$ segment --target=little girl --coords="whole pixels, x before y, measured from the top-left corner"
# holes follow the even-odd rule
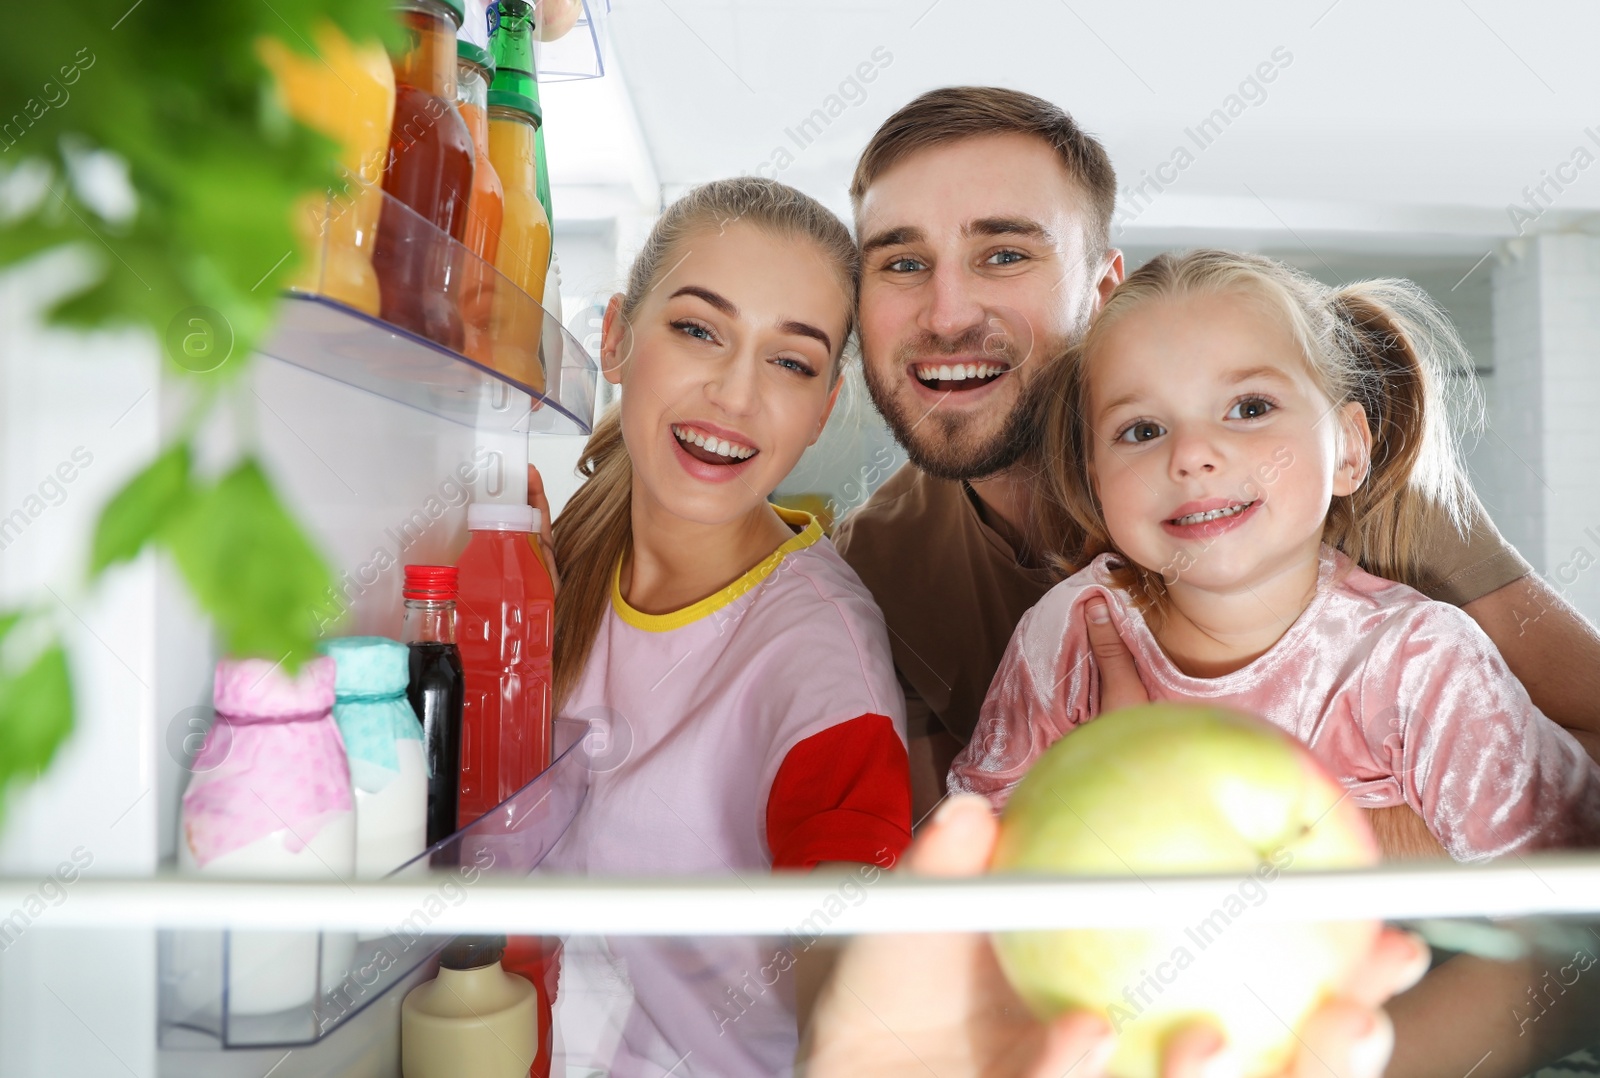
[[[843,352],[853,327],[858,258],[846,226],[817,202],[782,184],[748,177],[699,187],[665,210],[605,314],[600,360],[606,377],[624,388],[619,405],[598,424],[579,463],[586,480],[554,525],[554,554],[562,579],[555,619],[556,713],[597,723],[609,747],[592,761],[591,789],[576,819],[544,864],[552,872],[639,876],[754,874],[850,862],[862,880],[893,863],[910,838],[910,792],[903,707],[882,619],[867,592],[809,515],[775,508],[766,499],[823,430],[840,387]],[[614,1075],[788,1073],[797,1047],[796,981],[822,949],[732,936],[710,940],[576,939],[566,941],[556,1025],[568,1067],[590,1066]]]
[[[1258,714],[1305,742],[1365,809],[1409,805],[1453,858],[1472,861],[1530,848],[1600,844],[1600,770],[1571,736],[1539,712],[1471,617],[1397,582],[1416,570],[1430,513],[1459,519],[1465,485],[1443,407],[1443,363],[1464,358],[1446,319],[1406,281],[1374,281],[1333,290],[1269,258],[1206,250],[1157,257],[1122,283],[1063,367],[1064,390],[1051,405],[1049,483],[1054,499],[1090,539],[1071,563],[1088,566],[1056,586],[1020,622],[986,699],[974,738],[952,766],[949,788],[985,794],[997,808],[1044,748],[1099,713],[1099,678],[1085,630],[1086,600],[1101,595],[1152,699],[1190,699]]]

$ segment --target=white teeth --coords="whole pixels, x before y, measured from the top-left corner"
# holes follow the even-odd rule
[[[1003,373],[1005,368],[998,364],[967,364],[943,365],[935,367],[923,367],[918,372],[919,379],[926,382],[937,381],[957,381],[991,377]]]
[[[718,455],[740,460],[747,459],[755,454],[756,450],[721,439],[708,436],[693,428],[674,425],[670,428],[675,437],[682,441],[696,445]]]
[[[1188,515],[1178,518],[1173,522],[1179,525],[1191,525],[1237,515],[1256,503],[1250,502]]]

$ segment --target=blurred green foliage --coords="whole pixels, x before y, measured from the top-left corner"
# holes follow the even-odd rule
[[[46,313],[49,322],[69,326],[137,325],[166,341],[175,318],[197,306],[217,313],[233,339],[232,360],[202,375],[181,355],[171,369],[188,378],[218,382],[236,377],[272,320],[282,285],[296,265],[290,212],[296,198],[339,181],[330,142],[283,113],[255,49],[259,38],[278,38],[293,50],[313,54],[313,26],[327,19],[354,40],[398,41],[390,0],[245,0],[236,4],[179,0],[93,0],[65,6],[31,3],[9,6],[0,40],[0,269],[63,246],[76,246],[96,257],[101,271],[86,287],[64,296]],[[292,668],[314,653],[317,608],[333,580],[326,566],[253,459],[247,456],[214,482],[193,473],[187,434],[132,479],[108,504],[96,529],[89,570],[93,577],[155,543],[169,552],[230,653],[282,660]],[[43,769],[71,729],[72,704],[66,656],[59,642],[21,630],[44,619],[42,607],[0,614],[0,792],[13,777],[31,777]],[[133,205],[97,196],[91,174],[124,170]]]

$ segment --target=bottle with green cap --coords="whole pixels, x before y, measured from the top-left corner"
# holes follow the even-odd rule
[[[506,67],[504,76],[496,80],[497,87],[519,94],[531,100],[540,120],[536,138],[537,178],[537,194],[548,220],[554,225],[542,116],[542,104],[538,88],[537,65],[532,41],[540,38],[540,9],[527,0],[497,0],[491,6],[495,8],[495,18],[491,20],[491,49],[506,48],[505,61],[512,66]],[[525,23],[528,37],[517,39],[527,43],[525,48],[516,42],[500,36],[500,29],[520,30]]]
[[[538,160],[537,137],[542,118],[533,72],[533,6],[526,0],[500,0],[498,26],[490,39],[496,73],[488,93],[490,160],[504,187],[504,214],[494,266],[526,295],[495,296],[494,367],[542,392],[545,384],[539,349],[545,280],[551,253],[550,220],[538,196]]]

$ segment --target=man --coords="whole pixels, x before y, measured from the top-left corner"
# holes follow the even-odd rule
[[[1017,621],[1056,581],[1048,551],[1071,548],[1070,537],[1036,535],[1032,526],[1044,377],[1123,277],[1123,260],[1108,238],[1116,184],[1105,150],[1063,111],[1036,97],[1004,89],[966,87],[925,93],[884,122],[861,157],[850,189],[863,257],[860,320],[865,372],[873,399],[911,460],[840,527],[834,541],[883,609],[907,708],[915,820],[939,803],[950,763],[971,735],[985,694]],[[1571,731],[1600,760],[1600,634],[1533,573],[1476,505],[1469,538],[1441,529],[1423,591],[1461,606],[1484,628],[1540,709]],[[1571,1007],[1565,1029],[1521,1038],[1512,1004],[1536,971],[1462,956],[1450,960],[1388,1006],[1397,1031],[1391,1075],[1458,1073],[1515,1076],[1584,1043],[1588,1007]],[[1090,630],[1106,710],[1147,699],[1130,656],[1111,625],[1090,608]],[[1418,818],[1402,805],[1372,820],[1388,848],[1437,849]],[[1488,1067],[1479,1042],[1498,1046]]]
[[[939,802],[950,762],[972,734],[983,698],[1018,620],[1060,577],[1048,559],[1062,538],[1036,536],[1031,525],[1038,465],[1043,378],[1124,276],[1122,254],[1109,245],[1116,177],[1103,147],[1059,108],[1030,95],[999,88],[961,87],[925,93],[883,123],[859,161],[850,191],[863,255],[860,320],[865,372],[872,398],[911,460],[842,524],[834,540],[883,608],[907,705],[916,820]],[[1479,505],[1467,540],[1445,528],[1435,539],[1425,592],[1461,606],[1486,630],[1542,711],[1568,728],[1600,759],[1600,634],[1556,595],[1504,541]],[[1106,709],[1145,699],[1130,657],[1109,622],[1092,629]]]

